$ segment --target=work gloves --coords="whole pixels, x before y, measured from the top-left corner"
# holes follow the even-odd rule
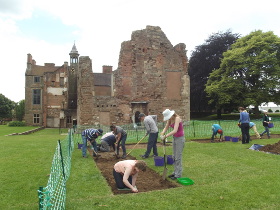
[[[161,135],[160,138],[163,142],[166,138],[166,135]]]

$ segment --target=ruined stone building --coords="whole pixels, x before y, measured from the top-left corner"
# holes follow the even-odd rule
[[[50,127],[70,127],[74,124],[81,125],[108,125],[113,124],[122,125],[130,123],[138,123],[138,114],[142,112],[147,115],[152,114],[158,115],[159,121],[162,121],[162,111],[167,108],[175,110],[185,121],[189,120],[190,115],[189,78],[187,70],[187,59],[185,45],[181,43],[173,46],[160,27],[147,26],[146,29],[134,31],[131,36],[131,40],[122,42],[119,57],[118,68],[113,71],[111,66],[103,66],[103,73],[93,73],[91,59],[87,56],[80,56],[75,45],[69,54],[70,58],[70,63],[66,62],[60,66],[56,66],[52,63],[47,63],[43,66],[37,65],[31,54],[27,54],[27,62],[25,92],[25,120],[28,125],[32,125]]]

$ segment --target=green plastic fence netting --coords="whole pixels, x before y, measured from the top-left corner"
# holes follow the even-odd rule
[[[70,175],[71,163],[72,152],[74,148],[73,132],[71,129],[68,134],[67,138],[62,141],[59,140],[56,148],[52,163],[51,171],[48,182],[46,187],[40,187],[38,191],[39,199],[39,209],[45,210],[46,209],[65,209],[66,193],[66,182]]]
[[[81,133],[84,129],[93,127],[94,128],[98,127],[92,126],[78,126],[75,130],[75,136],[72,128],[70,130],[66,139],[58,142],[53,159],[52,164],[50,176],[46,187],[40,187],[38,191],[39,197],[39,209],[65,209],[66,195],[66,182],[70,175],[72,151],[77,143],[82,143]],[[210,138],[212,134],[212,129],[211,131],[212,124],[220,124],[224,131],[224,135],[235,136],[240,136],[241,132],[239,127],[237,125],[238,119],[236,120],[227,120],[205,121],[194,120],[190,121],[184,121],[184,127],[185,135],[186,139],[199,138]],[[134,124],[129,124],[125,125],[121,125],[126,131],[128,135],[127,143],[137,142],[139,137],[140,138],[145,135],[146,131],[142,124],[138,126],[134,126]],[[272,121],[276,122],[274,128],[270,130],[278,134],[280,132],[279,119],[276,118]],[[259,132],[263,131],[262,121],[261,119],[253,121],[258,128]],[[106,132],[110,131],[109,130],[109,126],[103,126],[99,125],[98,128],[101,128]],[[159,131],[163,129],[166,123],[158,123]],[[250,130],[250,133],[254,132]]]

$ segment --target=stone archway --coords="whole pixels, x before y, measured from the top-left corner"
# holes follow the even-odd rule
[[[141,124],[141,120],[140,122],[139,116],[140,112],[138,111],[136,111],[134,115],[135,121],[134,123],[138,126],[142,125]]]

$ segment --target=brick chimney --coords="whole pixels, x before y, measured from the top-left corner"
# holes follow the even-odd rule
[[[112,66],[103,65],[102,68],[102,73],[112,74]]]

